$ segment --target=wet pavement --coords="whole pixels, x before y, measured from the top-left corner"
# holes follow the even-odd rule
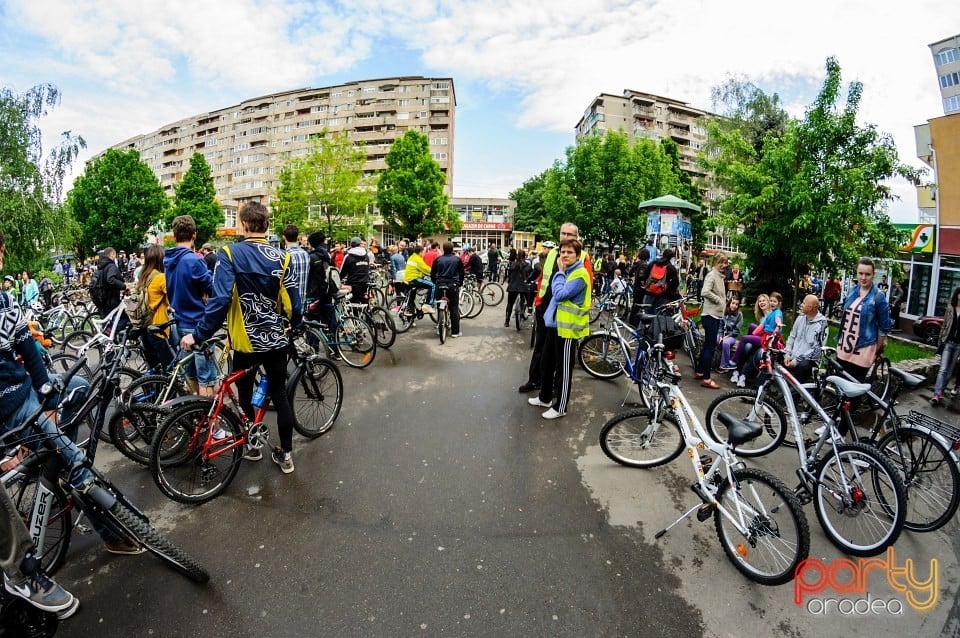
[[[957,521],[927,536],[905,533],[896,546],[898,559],[914,558],[920,576],[928,572],[930,558],[938,560],[938,602],[930,612],[845,613],[839,608],[822,613],[795,604],[793,584],[766,588],[746,580],[726,561],[712,522],[685,521],[657,541],[653,535],[695,503],[688,467],[678,461],[652,471],[614,465],[600,450],[597,433],[628,393],[626,380],[599,381],[575,371],[573,404],[566,418],[546,422],[516,389],[526,378],[529,334],[502,327],[503,304],[463,323],[464,337],[439,344],[427,321],[402,336],[366,370],[343,368],[347,399],[338,423],[327,435],[310,442],[295,435],[295,473],[284,476],[270,460],[244,464],[227,493],[211,503],[191,508],[163,498],[146,472],[104,445],[97,462],[150,515],[155,527],[203,563],[212,575],[209,585],[196,586],[148,554],[130,557],[108,556],[95,535],[76,535],[58,579],[83,600],[79,613],[61,626],[63,636],[632,636],[803,636],[952,635],[958,623]],[[791,483],[796,452],[780,450],[756,463]],[[825,538],[810,505],[811,554],[828,562],[842,556]],[[683,389],[700,414],[718,393],[692,383],[687,361]],[[875,571],[866,590],[874,600],[905,600]],[[959,420],[960,403],[940,410],[941,418]],[[929,411],[922,391],[903,403]],[[832,594],[853,601],[865,596]]]

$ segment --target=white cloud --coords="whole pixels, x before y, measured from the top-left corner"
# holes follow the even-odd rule
[[[90,0],[8,0],[4,28],[30,34],[36,49],[24,67],[35,73],[46,67],[87,87],[82,106],[68,110],[72,117],[105,112],[117,117],[107,125],[89,120],[70,123],[101,147],[174,120],[269,92],[325,83],[330,76],[376,61],[376,51],[386,42],[397,42],[423,57],[409,72],[442,75],[520,97],[509,116],[514,125],[570,133],[589,101],[600,92],[618,93],[627,88],[662,94],[710,109],[709,90],[731,74],[744,75],[772,90],[783,82],[816,88],[823,76],[826,56],[837,55],[846,80],[859,79],[865,84],[861,118],[894,135],[903,159],[915,164],[912,126],[942,113],[934,68],[927,44],[960,31],[960,4],[931,0],[916,0],[908,5],[892,0],[813,0],[775,3],[759,0],[712,2],[705,0],[411,0],[401,4],[370,0],[311,2],[304,0],[233,0],[229,2]],[[465,180],[484,184],[488,178],[461,174]],[[813,94],[792,105],[796,111],[805,107]],[[54,80],[36,76],[31,83]]]

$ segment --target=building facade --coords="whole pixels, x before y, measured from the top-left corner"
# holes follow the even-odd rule
[[[323,131],[346,132],[354,143],[364,142],[366,152],[365,174],[372,177],[386,168],[385,158],[395,140],[411,129],[428,136],[432,155],[446,175],[446,193],[452,192],[456,98],[452,78],[427,78],[420,76],[404,76],[352,82],[332,87],[299,89],[249,99],[235,105],[170,123],[153,132],[136,136],[117,144],[113,148],[138,150],[142,159],[155,173],[165,191],[172,196],[175,184],[182,180],[194,153],[202,153],[210,166],[217,195],[226,216],[225,229],[237,228],[236,210],[244,201],[257,201],[268,204],[278,183],[281,166],[290,159],[306,155],[310,148],[309,137]]]
[[[937,73],[943,105],[944,115],[960,112],[960,35],[956,35],[929,45],[934,61]]]

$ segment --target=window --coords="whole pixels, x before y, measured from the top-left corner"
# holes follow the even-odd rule
[[[941,88],[946,88],[958,85],[960,85],[960,73],[955,72],[940,76],[940,80]]]
[[[438,90],[442,90],[449,89],[449,82],[435,82],[432,84],[432,88]]]
[[[237,211],[234,209],[230,209],[224,208],[222,212],[224,216],[224,221],[223,228],[236,228],[237,224]]]
[[[437,160],[438,161],[445,161],[447,158],[447,153],[433,153],[432,155],[433,159]]]
[[[438,137],[434,138],[430,138],[430,145],[446,145],[448,142],[448,138],[444,137]]]
[[[411,100],[407,99],[401,99],[399,100],[398,101],[398,106],[409,106]]]
[[[449,103],[450,100],[449,97],[442,96],[430,97],[430,104],[438,104]]]
[[[960,112],[960,95],[957,95],[946,98],[943,100],[944,110],[945,114],[949,114],[955,112]]]
[[[952,48],[948,48],[940,51],[935,54],[935,58],[937,66],[940,66],[954,62],[960,61],[960,51],[954,47]]]
[[[396,115],[396,119],[399,120],[408,120],[410,114],[407,112],[398,112]]]

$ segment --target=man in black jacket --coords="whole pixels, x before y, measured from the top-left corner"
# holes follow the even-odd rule
[[[336,320],[332,297],[327,289],[327,280],[328,268],[332,267],[332,261],[325,244],[325,234],[321,231],[312,233],[308,237],[308,242],[312,249],[309,255],[309,264],[305,307],[309,307],[312,302],[318,302],[317,309],[312,313],[308,313],[308,318],[317,319],[328,327],[332,332]]]
[[[660,257],[651,263],[647,275],[644,299],[642,303],[651,305],[654,309],[679,298],[679,274],[676,266],[671,262],[675,254],[673,248],[666,248]],[[663,290],[657,290],[649,285],[651,281],[665,279]],[[662,279],[659,274],[665,271],[665,275]]]
[[[350,247],[340,269],[342,284],[351,286],[351,303],[367,303],[366,295],[369,282],[369,269],[370,263],[366,248],[361,247],[362,241],[359,237],[353,237],[350,242]]]
[[[452,337],[462,337],[460,327],[459,298],[459,290],[463,283],[464,275],[464,267],[462,262],[453,252],[453,245],[450,241],[443,243],[443,254],[436,259],[431,268],[431,279],[437,287],[435,299],[443,298],[445,288],[448,304],[447,308],[450,315],[451,323]]]
[[[98,263],[99,279],[99,285],[104,288],[104,303],[97,307],[101,317],[106,317],[106,315],[120,304],[121,292],[127,289],[116,261],[116,252],[113,247],[104,248]]]

